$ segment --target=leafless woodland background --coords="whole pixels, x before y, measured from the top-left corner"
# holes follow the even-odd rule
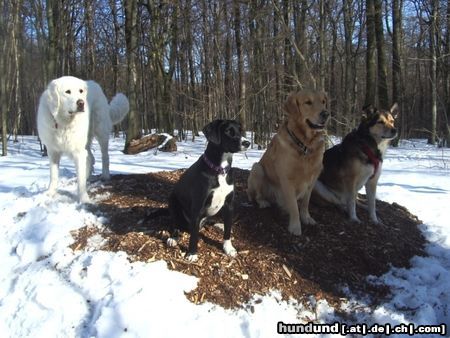
[[[126,132],[128,142],[153,128],[170,133],[177,129],[182,139],[186,130],[198,131],[206,122],[216,118],[234,118],[240,120],[245,129],[255,131],[255,142],[264,147],[283,118],[282,104],[288,93],[305,87],[322,89],[328,92],[333,119],[328,127],[331,133],[341,135],[352,129],[360,119],[362,107],[368,104],[387,109],[396,101],[401,107],[399,123],[402,138],[425,137],[432,143],[449,144],[450,88],[450,0],[247,0],[145,0],[137,1],[115,0],[2,0],[0,24],[0,106],[3,155],[7,153],[6,140],[25,134],[35,134],[35,114],[39,96],[51,79],[65,74],[98,81],[109,98],[117,91],[123,91],[130,99],[131,109],[128,119],[118,126]]]

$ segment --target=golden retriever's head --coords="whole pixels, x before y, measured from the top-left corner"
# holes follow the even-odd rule
[[[360,124],[359,128],[365,130],[377,140],[389,140],[395,138],[397,135],[397,129],[394,124],[396,119],[398,115],[398,106],[395,102],[389,111],[385,110],[379,110],[370,106],[365,108],[362,121]]]
[[[288,115],[288,119],[293,120],[296,125],[305,127],[313,131],[321,130],[325,128],[330,113],[327,110],[327,96],[323,91],[307,90],[303,90],[296,93],[293,93],[289,95],[284,105],[284,109]]]
[[[63,76],[50,82],[44,94],[47,98],[47,104],[54,117],[59,116],[59,118],[67,119],[74,116],[76,113],[85,112],[87,99],[87,86],[85,81],[71,76]]]

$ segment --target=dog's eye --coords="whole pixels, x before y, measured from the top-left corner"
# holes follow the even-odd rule
[[[309,100],[304,103],[307,105],[312,105],[312,101],[310,100]]]
[[[376,123],[384,125],[385,123],[385,122],[381,120]]]
[[[66,90],[65,93],[70,94],[71,94],[71,90]]]
[[[226,133],[231,137],[234,137],[235,135],[235,130],[231,128],[232,129],[228,129]]]
[[[83,93],[83,89],[80,89],[79,92],[82,93]]]

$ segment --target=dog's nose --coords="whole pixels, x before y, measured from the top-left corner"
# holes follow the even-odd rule
[[[84,109],[84,101],[80,99],[78,101],[77,99],[76,106],[77,104],[77,108],[79,111],[83,111]]]
[[[243,140],[241,144],[243,147],[248,148],[250,146],[250,142],[247,140]]]
[[[327,110],[322,110],[320,114],[321,118],[326,119],[328,118],[330,114],[329,113]]]

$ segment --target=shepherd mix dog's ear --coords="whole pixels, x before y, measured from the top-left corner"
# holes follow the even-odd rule
[[[377,111],[377,109],[371,104],[364,106],[363,109],[361,119],[361,121],[364,121],[370,119]]]
[[[220,125],[222,124],[223,120],[214,120],[214,121],[208,124],[203,128],[203,132],[208,141],[218,145],[221,141],[220,130]]]
[[[395,102],[390,109],[390,112],[393,118],[396,119],[397,119],[398,116],[400,112],[399,109],[398,103],[396,102]]]

